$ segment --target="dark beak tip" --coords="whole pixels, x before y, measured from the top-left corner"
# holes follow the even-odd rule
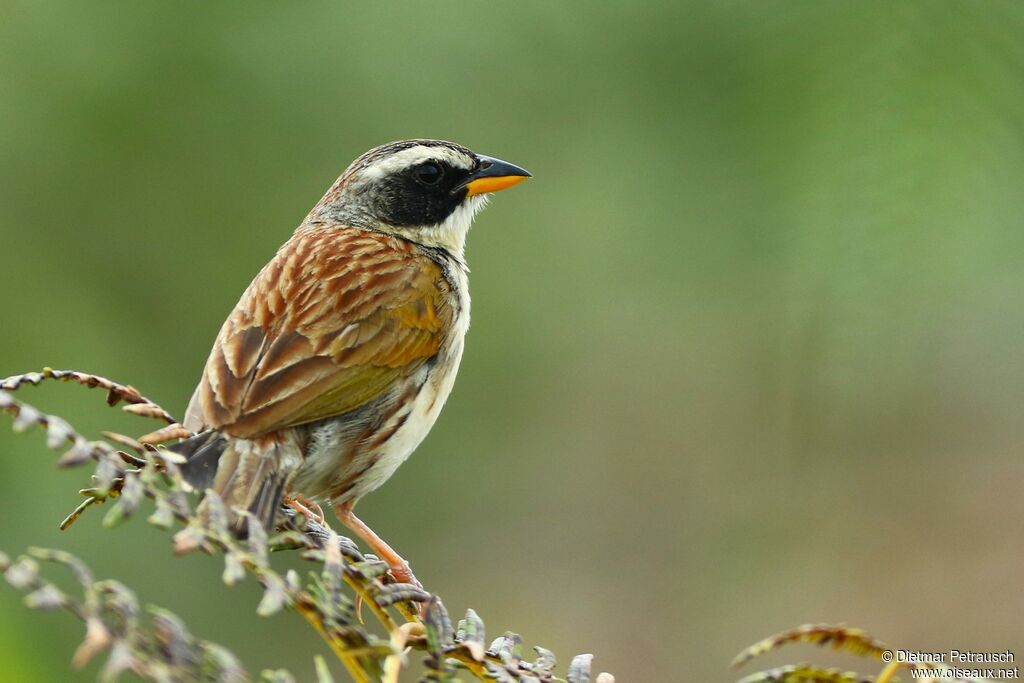
[[[483,155],[479,155],[480,162],[480,166],[477,172],[478,177],[511,176],[517,176],[529,178],[534,176],[530,172],[523,168],[511,163],[496,158]]]

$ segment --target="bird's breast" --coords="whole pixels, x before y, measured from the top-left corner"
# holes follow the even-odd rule
[[[447,303],[455,314],[435,357],[422,365],[416,373],[404,379],[382,398],[352,414],[330,418],[312,426],[305,464],[296,475],[293,487],[306,495],[329,498],[336,504],[358,499],[383,484],[423,441],[435,423],[453,388],[463,354],[464,341],[469,325],[469,298],[466,274],[460,269],[457,273],[445,274],[452,286]]]

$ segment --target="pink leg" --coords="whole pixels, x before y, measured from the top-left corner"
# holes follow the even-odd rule
[[[310,520],[322,525],[326,525],[326,521],[322,510],[319,505],[303,496],[296,494],[283,497],[283,503],[287,505]]]
[[[335,507],[336,513],[340,521],[366,543],[383,560],[389,565],[392,574],[397,581],[403,583],[410,583],[422,589],[422,586],[412,573],[409,564],[392,548],[371,529],[354,515],[351,508],[351,504],[344,504]]]

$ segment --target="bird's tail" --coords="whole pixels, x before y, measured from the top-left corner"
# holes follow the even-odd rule
[[[186,440],[170,449],[188,458],[181,468],[184,480],[199,491],[211,490],[217,493],[228,511],[246,510],[259,520],[265,529],[272,530],[290,478],[302,460],[302,452],[296,440],[285,433],[253,439],[240,439],[226,436],[213,431],[206,431]],[[232,511],[232,527],[241,533],[245,528],[245,520]]]

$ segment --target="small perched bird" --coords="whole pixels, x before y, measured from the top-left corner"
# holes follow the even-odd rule
[[[470,308],[464,246],[470,225],[490,194],[531,177],[525,169],[442,140],[407,140],[376,147],[356,159],[328,190],[270,262],[255,277],[220,330],[182,424],[196,435],[172,448],[188,458],[182,468],[185,479],[199,490],[213,489],[230,509],[246,509],[271,529],[286,496],[331,502],[340,520],[373,548],[401,581],[415,581],[405,561],[352,513],[356,501],[385,482],[428,434],[452,388],[462,355]]]

